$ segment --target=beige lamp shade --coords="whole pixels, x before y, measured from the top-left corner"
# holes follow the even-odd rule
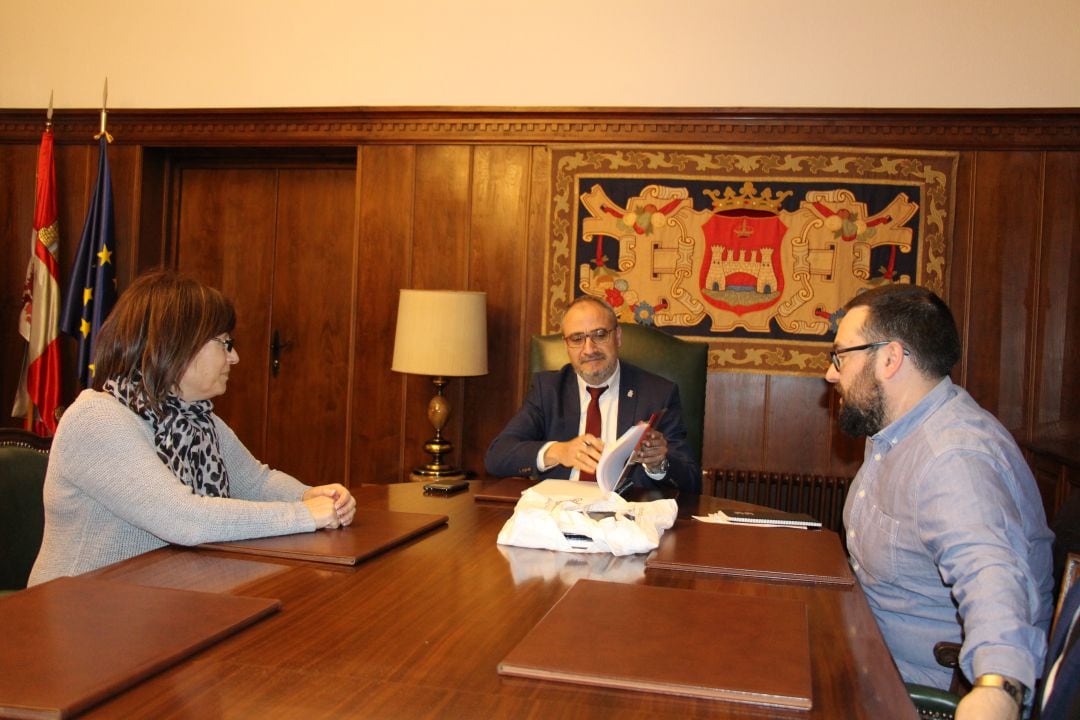
[[[487,374],[486,292],[469,291],[401,289],[400,295],[392,367],[393,371],[405,373],[435,376],[476,376]]]

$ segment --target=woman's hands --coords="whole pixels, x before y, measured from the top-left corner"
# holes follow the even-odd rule
[[[341,485],[336,483],[312,487],[304,492],[302,500],[315,521],[317,529],[328,528],[337,528],[350,525],[353,520],[356,509],[356,502],[348,489]]]

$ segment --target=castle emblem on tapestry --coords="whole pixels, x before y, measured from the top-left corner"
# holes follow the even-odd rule
[[[652,326],[688,340],[709,343],[709,370],[818,375],[824,373],[842,304],[858,291],[883,283],[918,282],[944,295],[947,227],[957,156],[953,153],[821,148],[718,148],[632,149],[577,147],[552,152],[552,240],[547,259],[544,331],[557,331],[556,321],[571,298],[584,293],[605,298],[617,311],[620,321]]]

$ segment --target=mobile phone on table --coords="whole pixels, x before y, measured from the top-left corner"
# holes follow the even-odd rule
[[[445,481],[436,481],[425,484],[423,488],[425,492],[448,495],[468,489],[469,485],[468,481],[464,480],[449,480]]]

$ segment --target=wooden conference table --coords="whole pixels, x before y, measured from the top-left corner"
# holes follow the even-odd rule
[[[360,505],[403,511],[449,515],[449,524],[353,567],[241,555],[210,550],[169,547],[96,571],[96,576],[136,584],[281,599],[283,610],[89,710],[84,717],[179,718],[617,718],[624,720],[672,718],[917,718],[859,587],[833,587],[733,580],[684,572],[645,570],[645,556],[582,555],[497,546],[495,538],[512,511],[512,504],[477,502],[471,492],[445,497],[424,495],[419,484],[361,486],[353,489]],[[807,604],[810,634],[813,708],[806,712],[500,676],[496,666],[567,590],[579,578],[696,589],[707,604],[709,592],[795,599]],[[702,496],[681,509],[681,515],[740,504]],[[739,619],[716,617],[716,637],[700,637],[700,643],[722,643],[724,625]],[[627,630],[649,618],[626,618]]]

